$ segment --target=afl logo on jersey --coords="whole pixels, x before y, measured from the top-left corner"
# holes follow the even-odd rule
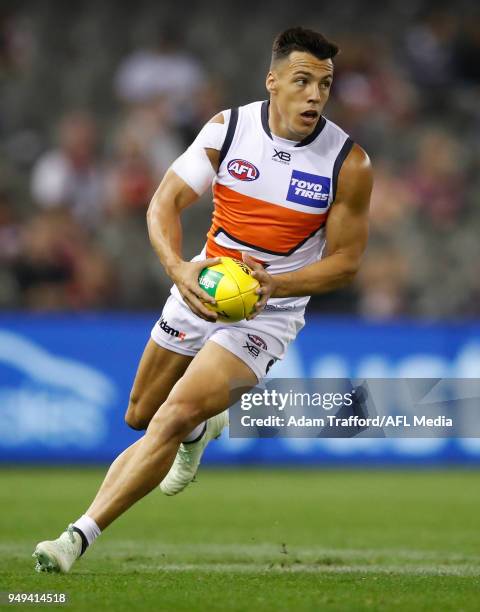
[[[227,169],[230,175],[236,179],[243,181],[253,181],[259,178],[260,173],[256,166],[249,162],[245,160],[239,159],[234,159],[228,162]]]

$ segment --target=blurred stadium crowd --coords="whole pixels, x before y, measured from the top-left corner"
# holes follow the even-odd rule
[[[273,35],[285,27],[300,24],[320,30],[340,45],[333,93],[325,113],[365,148],[373,159],[376,179],[372,205],[370,245],[361,271],[352,288],[312,300],[313,309],[378,318],[405,316],[435,318],[480,316],[480,265],[478,255],[480,225],[480,11],[470,2],[445,3],[420,1],[360,3],[352,0],[313,10],[310,2],[280,3],[179,3],[139,0],[134,4],[107,1],[70,3],[19,1],[0,10],[0,307],[7,309],[161,308],[170,285],[147,241],[145,214],[150,198],[172,160],[183,151],[203,124],[220,109],[266,97],[264,82]],[[198,253],[208,228],[211,201],[207,197],[185,214],[184,256]]]

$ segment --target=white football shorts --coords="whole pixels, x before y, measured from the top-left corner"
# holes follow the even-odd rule
[[[228,350],[238,357],[252,369],[259,381],[265,376],[273,364],[284,357],[288,346],[295,338],[304,325],[304,308],[283,310],[269,304],[255,319],[248,321],[244,320],[237,323],[214,323],[206,321],[195,315],[185,303],[171,294],[164,307],[160,320],[156,323],[151,332],[151,338],[159,345],[174,352],[194,357],[208,340],[214,341]]]

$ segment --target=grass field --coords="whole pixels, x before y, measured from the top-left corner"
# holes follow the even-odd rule
[[[0,469],[0,591],[66,592],[69,597],[68,610],[95,610],[244,611],[368,610],[451,611],[480,610],[480,477],[479,472],[270,470],[201,471],[199,482],[177,498],[165,498],[156,490],[108,529],[67,576],[34,574],[31,556],[36,541],[55,538],[68,522],[80,516],[101,480],[104,469],[39,469]]]

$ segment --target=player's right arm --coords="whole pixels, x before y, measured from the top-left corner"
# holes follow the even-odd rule
[[[218,115],[209,122],[218,125],[212,128],[207,124],[196,140],[179,159],[174,162],[163,178],[150,203],[147,214],[148,233],[152,245],[168,275],[176,285],[186,303],[195,314],[208,321],[216,321],[217,315],[205,307],[204,302],[214,302],[214,299],[201,289],[198,283],[199,272],[205,267],[219,263],[219,257],[193,262],[184,261],[181,254],[182,239],[181,216],[182,211],[197,201],[211,181],[218,167],[220,144],[219,148],[205,147],[201,145],[208,144],[215,145],[215,139],[221,137],[219,124],[223,124],[223,115]]]

